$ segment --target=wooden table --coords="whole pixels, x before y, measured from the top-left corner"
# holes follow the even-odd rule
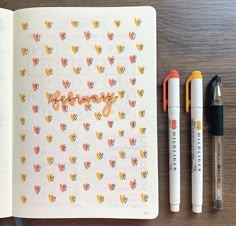
[[[124,220],[102,219],[57,219],[53,220],[23,219],[23,225],[56,225],[103,225],[148,225],[236,225],[236,135],[236,116],[234,111],[236,107],[236,100],[235,100],[236,90],[236,0],[162,0],[158,1],[152,0],[137,1],[133,0],[126,1],[104,0],[99,2],[95,0],[79,1],[73,0],[65,1],[49,0],[26,1],[12,0],[0,0],[0,7],[14,10],[20,8],[42,6],[108,6],[131,5],[151,5],[157,9],[157,46],[158,60],[157,76],[158,100],[157,104],[158,112],[159,166],[160,208],[159,217],[154,220]],[[222,73],[223,77],[225,112],[224,160],[224,210],[220,212],[212,210],[212,164],[213,160],[212,151],[212,141],[208,129],[208,123],[204,121],[204,202],[202,214],[193,214],[191,210],[191,152],[190,129],[190,115],[185,113],[184,90],[184,86],[186,78],[194,70],[201,70],[204,75],[204,91],[209,80],[217,73]],[[162,85],[163,79],[170,69],[178,69],[181,75],[181,213],[171,213],[169,210],[168,167],[168,143],[167,114],[162,112]],[[0,219],[0,225],[14,225],[14,218]],[[206,116],[206,108],[204,108],[204,116]]]

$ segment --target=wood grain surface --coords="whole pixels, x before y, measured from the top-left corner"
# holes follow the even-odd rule
[[[137,226],[142,225],[148,226],[161,225],[236,225],[236,116],[235,112],[236,106],[236,25],[236,0],[218,0],[144,0],[140,1],[134,0],[104,0],[100,1],[96,0],[79,1],[73,0],[38,0],[34,1],[22,0],[0,0],[0,7],[14,10],[25,7],[54,6],[107,6],[150,5],[156,8],[157,12],[157,51],[158,57],[157,78],[158,100],[157,104],[158,112],[158,135],[159,157],[159,184],[160,210],[159,217],[154,220],[130,220],[96,219],[23,219],[23,226],[38,225],[57,226],[64,225],[88,225],[92,226],[121,225],[133,225]],[[201,70],[204,76],[204,93],[209,80],[217,73],[222,73],[225,110],[224,160],[223,185],[224,210],[219,212],[213,210],[212,205],[212,167],[213,158],[212,151],[212,140],[208,130],[208,124],[206,120],[204,122],[204,201],[202,214],[194,214],[191,210],[191,151],[190,128],[190,115],[185,113],[184,102],[185,98],[184,85],[186,79],[193,70]],[[169,210],[168,165],[168,143],[167,114],[163,113],[162,108],[162,84],[164,76],[172,69],[177,69],[181,75],[181,212],[172,214]],[[14,225],[14,218],[0,219],[0,225],[6,226]],[[204,119],[206,119],[206,108],[204,108]]]

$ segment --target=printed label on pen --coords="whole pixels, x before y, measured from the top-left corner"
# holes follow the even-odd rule
[[[172,119],[170,120],[169,121],[169,170],[171,171],[175,171],[179,170],[179,124],[177,120],[176,119]]]
[[[177,128],[177,124],[176,120],[171,120],[171,127],[172,129],[176,129]]]
[[[202,167],[203,169],[202,162],[203,162],[202,157],[202,138],[203,140],[202,133],[202,123],[200,119],[194,120],[193,118],[191,122],[192,130],[192,172],[202,172]]]

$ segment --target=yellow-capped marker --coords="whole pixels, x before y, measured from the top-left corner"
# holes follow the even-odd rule
[[[202,128],[203,122],[202,124],[203,114],[203,106],[202,73],[199,71],[193,71],[191,77],[190,75],[186,81],[186,112],[188,112],[191,104],[191,122],[192,144],[192,211],[196,213],[202,213],[203,195],[203,139]],[[189,86],[191,83],[191,101],[189,95]]]

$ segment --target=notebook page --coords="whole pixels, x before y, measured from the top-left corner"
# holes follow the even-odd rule
[[[0,176],[1,180],[0,193],[0,217],[8,217],[12,215],[12,70],[13,60],[12,56],[13,34],[13,14],[11,10],[0,9],[0,66],[1,70],[0,77],[0,95],[2,98],[0,105],[1,112],[0,113],[0,134],[1,138],[0,159]]]
[[[15,59],[14,78],[15,118],[16,122],[14,152],[14,215],[23,217],[54,218],[66,217],[127,218],[155,218],[158,212],[157,154],[156,75],[156,23],[155,10],[150,7],[135,7],[133,8],[48,8],[19,10],[15,12]]]

